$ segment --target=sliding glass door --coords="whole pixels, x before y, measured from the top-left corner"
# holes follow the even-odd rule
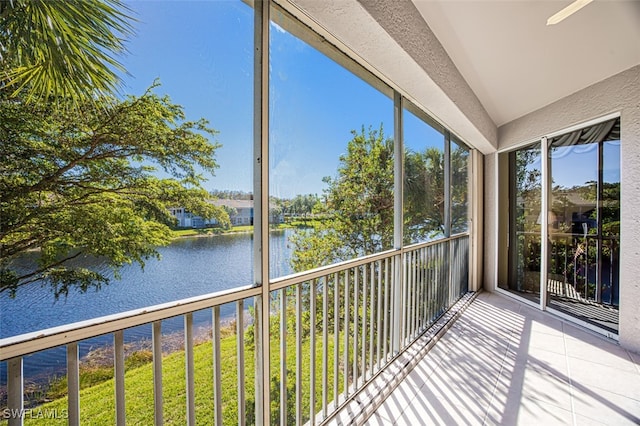
[[[617,333],[618,323],[619,285],[620,193],[620,119],[616,118],[598,124],[549,138],[544,137],[540,141],[517,150],[501,154],[499,159],[501,172],[500,194],[508,200],[501,203],[500,238],[508,246],[500,254],[499,287],[532,301],[565,314],[610,332]]]
[[[619,284],[620,172],[619,118],[548,139],[549,183],[549,234],[548,291],[547,306],[612,332],[617,332],[618,324]]]
[[[540,297],[541,247],[540,220],[542,192],[541,165],[541,144],[538,142],[519,150],[508,153],[509,183],[508,191],[509,195],[508,246],[508,278],[503,288],[515,292],[532,301],[538,302]]]

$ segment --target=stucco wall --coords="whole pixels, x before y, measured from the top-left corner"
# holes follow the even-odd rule
[[[358,0],[367,11],[386,31],[398,44],[426,73],[433,81],[488,141],[496,141],[496,127],[477,97],[462,76],[435,35],[424,20],[411,0]],[[480,151],[486,152],[485,146],[477,146]],[[432,101],[426,104],[429,109],[433,107]],[[457,128],[451,124],[452,130]]]
[[[508,148],[526,141],[531,141],[545,135],[618,111],[621,115],[621,235],[620,308],[620,344],[640,354],[640,278],[640,204],[640,65],[639,65],[593,85],[523,117],[501,126],[498,130],[499,149]],[[492,194],[496,187],[496,180],[494,157],[490,155],[485,158],[485,218],[486,241],[485,246],[485,282],[488,287],[494,287],[496,280],[495,272],[496,268],[494,253],[496,241],[495,198]]]

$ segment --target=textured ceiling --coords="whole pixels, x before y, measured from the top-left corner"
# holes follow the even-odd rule
[[[595,1],[557,25],[546,26],[546,19],[572,2],[570,0],[554,1],[518,0],[502,1],[473,0],[437,1],[431,0],[412,0],[417,8],[495,123],[499,126],[618,73],[640,63],[640,1]]]

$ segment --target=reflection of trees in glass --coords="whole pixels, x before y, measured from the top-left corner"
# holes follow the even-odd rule
[[[597,275],[596,271],[599,267],[598,256],[602,256],[603,289],[615,283],[616,279],[609,277],[607,272],[617,274],[618,241],[620,225],[620,182],[603,183],[600,216],[598,212],[598,185],[596,181],[588,181],[583,185],[566,188],[559,186],[554,188],[553,195],[554,199],[553,210],[558,219],[556,232],[570,235],[551,236],[551,260],[549,272],[557,277],[577,286],[577,290],[586,297],[595,298]],[[603,234],[598,235],[598,224],[600,220]],[[601,241],[601,253],[599,254],[598,242]]]
[[[540,146],[537,145],[510,153],[513,169],[511,175],[515,182],[514,193],[509,196],[514,200],[511,214],[515,215],[512,219],[514,228],[511,238],[515,239],[512,243],[514,270],[515,275],[512,279],[510,285],[520,290],[531,290],[535,291],[539,278],[540,258],[539,218],[541,207],[541,172],[538,166],[540,159]]]
[[[292,239],[295,248],[292,263],[295,270],[300,271],[345,260],[391,248],[393,244],[394,197],[393,193],[394,167],[393,141],[385,137],[381,127],[379,131],[362,129],[360,133],[353,132],[353,139],[347,144],[347,153],[341,156],[336,178],[324,178],[328,186],[324,194],[325,203],[322,207],[325,219],[313,229],[299,231]],[[405,213],[405,242],[423,241],[445,233],[444,208],[444,151],[431,147],[422,152],[405,151]],[[451,154],[453,184],[451,189],[452,207],[452,227],[457,233],[467,229],[467,164],[469,151],[459,146]]]
[[[534,165],[540,161],[540,147],[536,147],[522,150],[515,152],[516,203],[517,205],[516,220],[516,224],[518,231],[525,232],[531,232],[539,229],[538,218],[541,207],[541,172],[539,168]]]
[[[602,201],[601,217],[603,232],[603,236],[619,236],[620,228],[620,182],[608,183],[610,182],[603,182],[601,203]],[[571,189],[585,200],[593,202],[594,206],[597,202],[597,182],[593,181],[589,181],[582,186]],[[589,219],[596,221],[598,220],[598,211],[594,207],[594,211],[590,212]],[[590,229],[588,233],[593,234],[597,233],[597,229]]]
[[[464,147],[453,144],[451,154],[451,174],[452,178],[451,195],[451,233],[453,234],[468,231],[468,166],[470,151]]]

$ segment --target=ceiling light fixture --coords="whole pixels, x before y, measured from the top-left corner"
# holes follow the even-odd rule
[[[552,16],[547,20],[547,26],[556,24],[562,21],[579,10],[593,1],[594,0],[577,0],[572,3]]]

